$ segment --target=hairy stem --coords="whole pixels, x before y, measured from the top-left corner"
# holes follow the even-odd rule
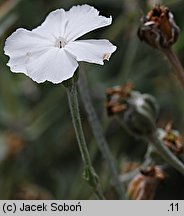
[[[180,61],[175,53],[171,48],[166,48],[168,49],[162,49],[163,52],[171,64],[180,82],[183,87],[184,87],[184,70],[182,65]]]
[[[86,77],[82,67],[80,67],[79,87],[80,95],[86,111],[88,120],[92,129],[94,135],[97,142],[98,147],[108,167],[110,173],[112,177],[112,182],[115,189],[120,199],[125,199],[124,194],[125,194],[123,190],[122,185],[119,180],[119,177],[115,163],[115,161],[112,155],[108,146],[108,144],[104,136],[102,128],[99,120],[93,105],[90,94],[88,89]]]
[[[82,127],[79,111],[79,107],[78,102],[77,91],[76,82],[73,77],[71,81],[70,79],[70,83],[72,80],[72,85],[71,85],[68,87],[64,86],[66,87],[69,104],[70,109],[73,123],[79,147],[84,165],[84,177],[85,179],[92,187],[97,195],[100,199],[104,199],[103,193],[99,182],[99,179],[92,165],[92,164],[88,150],[85,139]]]

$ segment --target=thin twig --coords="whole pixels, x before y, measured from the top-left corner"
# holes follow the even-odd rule
[[[171,48],[166,48],[168,49],[162,49],[162,51],[165,55],[171,64],[178,78],[178,79],[184,88],[184,70],[182,65],[180,61],[175,53]]]
[[[184,175],[184,164],[168,149],[162,142],[158,137],[155,131],[154,130],[152,134],[143,135],[141,138],[147,142],[149,145],[149,143],[153,145],[156,149],[157,150],[158,150],[162,157],[169,165],[173,167],[179,172]],[[121,122],[121,124],[125,129],[128,132],[135,137],[136,137],[136,135],[130,131],[124,122]]]

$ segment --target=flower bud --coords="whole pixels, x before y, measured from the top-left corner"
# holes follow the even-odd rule
[[[165,174],[163,170],[160,167],[156,166],[153,166],[149,167],[144,170],[140,171],[140,174],[139,174],[133,178],[128,187],[128,195],[130,199],[139,200],[150,200],[154,199],[157,187],[164,179],[165,181]]]
[[[148,14],[144,17],[141,20],[142,23],[138,30],[138,36],[141,41],[144,41],[151,46],[155,48],[168,48],[177,41],[180,32],[179,28],[175,23],[173,14],[170,12],[168,8],[162,5],[155,5],[152,10],[148,12]]]

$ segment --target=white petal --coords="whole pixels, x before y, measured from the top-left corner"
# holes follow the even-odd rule
[[[28,60],[29,60],[30,56],[34,54],[35,53],[41,53],[47,50],[51,47],[54,46],[46,38],[39,35],[30,31],[23,29],[20,28],[10,36],[6,39],[4,50],[5,54],[9,56],[10,58],[8,64],[13,72],[22,72],[26,73],[25,65]]]
[[[50,13],[42,24],[42,25],[32,30],[32,31],[37,33],[43,35],[48,38],[53,37],[54,40],[59,37],[65,36],[64,35],[66,28],[68,22],[67,17],[65,10],[61,9],[58,9]]]
[[[87,33],[93,30],[106,26],[110,25],[112,21],[112,18],[107,18],[103,16],[99,16],[99,11],[95,9],[95,8],[88,5],[83,5],[79,6],[74,6],[67,12],[68,20],[67,26],[66,29],[66,34],[64,35],[64,39],[65,37],[67,41],[73,41],[78,38]]]
[[[109,59],[112,53],[116,50],[116,46],[115,46],[107,40],[76,40],[78,41],[71,42],[66,45],[65,48],[77,61],[84,61],[103,65],[105,63],[102,61],[106,60],[110,60]]]
[[[33,52],[36,51],[40,50],[44,48],[52,47],[53,45],[46,37],[45,39],[44,35],[41,36],[31,31],[21,28],[18,29],[8,37],[5,43],[5,47],[4,50],[6,55],[13,55],[22,54],[26,52],[33,51]]]
[[[27,71],[27,75],[35,81],[39,83],[43,82],[47,80],[53,83],[59,83],[72,77],[78,65],[77,61],[63,49],[51,48],[53,49],[51,49],[45,53],[39,56],[35,55],[30,58],[28,64],[26,64]]]

